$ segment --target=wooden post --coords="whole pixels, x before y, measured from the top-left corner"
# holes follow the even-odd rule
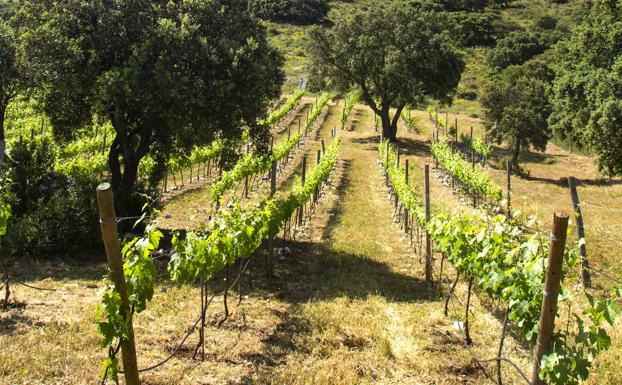
[[[401,152],[399,147],[397,147],[396,150],[397,157],[396,162],[397,167],[399,168],[400,164],[400,162]]]
[[[473,144],[473,128],[471,125],[470,130],[470,134],[469,139],[470,137],[469,146],[470,156],[473,162],[474,157]]]
[[[577,238],[585,240],[579,245],[579,253],[582,269],[582,282],[584,287],[589,288],[591,287],[591,279],[589,271],[589,264],[586,253],[585,234],[582,212],[575,181],[573,177],[568,177],[568,182],[576,220],[576,226]]]
[[[307,158],[306,154],[305,154],[302,159],[302,167],[301,180],[303,187],[306,181],[306,176]],[[298,220],[299,226],[302,226],[303,220],[303,207],[299,207],[299,215]]]
[[[425,164],[424,175],[425,206],[426,226],[430,219],[430,184],[429,169],[429,165]],[[431,243],[431,239],[429,234],[426,229],[426,240],[425,238],[426,246],[426,262],[425,273],[427,282],[432,282],[432,266]]]
[[[547,269],[543,300],[541,310],[538,335],[533,366],[531,383],[534,385],[544,385],[544,383],[539,377],[540,364],[542,357],[550,351],[550,345],[553,332],[557,308],[558,295],[561,287],[561,276],[568,221],[568,214],[561,212],[554,215],[553,229],[551,237],[551,243]]]
[[[322,154],[321,150],[318,150],[317,153],[317,164],[320,164],[321,160],[321,154]]]
[[[273,151],[274,141],[274,137],[272,134],[271,136],[270,149],[270,153],[274,152]]]
[[[511,206],[511,177],[512,165],[510,160],[506,161],[507,193],[507,213],[508,217],[512,217]]]
[[[407,234],[408,234],[409,230],[409,220],[408,209],[405,204],[404,207],[404,229]],[[409,182],[409,161],[407,158],[405,161],[405,180],[407,186]]]
[[[455,121],[455,141],[457,145],[458,142],[458,119],[456,116]]]
[[[109,183],[102,183],[97,188],[97,198],[99,209],[102,236],[105,247],[109,272],[109,278],[114,283],[115,289],[121,297],[121,316],[127,321],[128,331],[127,339],[121,339],[121,350],[125,381],[127,385],[140,385],[135,346],[133,326],[131,321],[131,317],[128,297],[125,280],[121,250],[117,230],[117,220],[114,206],[113,195],[111,187]]]
[[[321,142],[322,150],[322,154],[325,154],[326,151],[324,139],[322,139]]]

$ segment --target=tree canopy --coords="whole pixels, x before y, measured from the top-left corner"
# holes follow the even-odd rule
[[[0,18],[0,164],[2,163],[5,151],[5,120],[7,108],[11,100],[16,97],[20,89],[22,76],[19,68],[17,47],[15,34],[11,27],[4,21]]]
[[[547,90],[553,77],[552,71],[544,62],[537,60],[532,60],[520,66],[510,66],[500,74],[495,76],[485,87],[481,102],[485,115],[485,126],[488,137],[498,143],[506,143],[512,152],[512,162],[516,169],[519,169],[518,164],[519,156],[522,149],[534,148],[543,152],[551,136],[551,131],[547,123],[551,110],[550,104],[547,97]]]
[[[252,14],[262,19],[278,22],[282,22],[298,24],[314,24],[324,21],[330,9],[328,0],[249,0],[249,8]]]
[[[553,84],[551,99],[553,110],[550,121],[555,132],[563,137],[568,137],[580,146],[591,148],[598,157],[597,162],[601,171],[611,175],[622,175],[622,6],[621,2],[600,0],[593,2],[584,20],[567,39],[561,41],[556,47],[557,60],[554,64],[556,78]]]
[[[514,31],[498,41],[496,46],[490,52],[488,58],[489,65],[496,71],[500,71],[512,65],[520,65],[531,59],[537,55],[542,53],[548,48],[548,44],[541,36],[525,31]]]
[[[432,97],[446,102],[450,101],[460,80],[464,64],[445,33],[442,21],[437,13],[410,6],[390,4],[377,7],[337,22],[333,28],[315,28],[311,33],[309,45],[312,79],[316,79],[316,83],[342,91],[358,88],[364,100],[381,119],[385,138],[396,140],[397,124],[402,110],[408,104],[415,105],[425,97]],[[391,107],[398,109],[391,117]]]
[[[244,127],[250,127],[253,139],[264,137],[267,129],[258,125],[258,119],[264,116],[269,101],[279,95],[283,79],[281,55],[267,44],[265,29],[248,13],[246,1],[228,0],[185,2],[134,0],[114,0],[103,2],[28,0],[17,16],[16,23],[22,34],[24,48],[40,76],[41,96],[58,138],[70,138],[81,128],[90,125],[95,117],[110,120],[117,135],[111,143],[108,162],[110,167],[112,185],[122,208],[129,199],[135,186],[140,161],[149,154],[156,160],[162,171],[168,156],[175,151],[182,152],[195,146],[209,144],[217,135],[226,139],[241,139]]]

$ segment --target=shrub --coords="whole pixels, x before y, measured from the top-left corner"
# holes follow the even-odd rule
[[[488,63],[495,71],[500,71],[512,65],[521,65],[534,57],[544,52],[548,47],[549,43],[538,35],[523,31],[514,31],[509,34],[498,42],[496,47],[491,51],[488,57]]]
[[[490,46],[494,45],[500,31],[496,28],[494,15],[487,13],[448,12],[447,16],[452,34],[459,43],[465,47],[484,46]]]
[[[252,14],[259,18],[276,22],[281,22],[299,24],[312,24],[324,22],[330,8],[327,0],[251,0],[249,3],[249,9]]]
[[[44,137],[38,137],[33,140],[19,140],[12,144],[9,154],[7,172],[10,182],[10,194],[8,199],[13,211],[2,247],[5,254],[46,256],[45,255],[74,253],[94,245],[99,238],[98,214],[95,193],[96,181],[91,178],[71,179],[64,175],[53,173],[55,159],[50,140]]]

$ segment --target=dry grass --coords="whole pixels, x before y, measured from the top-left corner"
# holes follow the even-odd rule
[[[376,142],[370,114],[363,106],[356,106],[352,131],[342,131],[341,161],[320,205],[297,241],[280,241],[292,249],[275,267],[280,278],[265,280],[261,257],[252,266],[253,287],[250,291],[246,277],[241,286],[245,299],[237,306],[238,288],[234,288],[230,301],[232,315],[220,329],[216,325],[223,315],[222,298],[217,300],[209,307],[205,363],[191,358],[198,336],[193,334],[178,355],[165,365],[142,376],[145,384],[473,384],[493,384],[476,365],[474,359],[495,357],[501,322],[476,295],[473,300],[472,333],[474,346],[465,347],[463,332],[455,328],[455,322],[463,319],[466,284],[458,284],[457,300],[451,302],[449,317],[443,315],[444,298],[438,296],[423,279],[423,265],[391,217],[392,209],[377,161]],[[46,263],[30,266],[26,261],[13,269],[28,273],[22,278],[28,282],[58,289],[51,293],[16,287],[16,295],[29,306],[0,313],[0,384],[93,384],[106,353],[100,346],[94,320],[94,312],[106,267],[101,263]],[[198,288],[191,285],[180,286],[161,281],[147,310],[135,319],[140,368],[151,365],[168,356],[196,319],[199,308]],[[424,135],[406,134],[400,143],[412,165],[411,175],[420,180],[423,164],[430,161]],[[621,351],[617,348],[599,357],[591,383],[615,384],[619,382],[616,371]],[[465,204],[433,173],[433,210],[466,209]],[[328,139],[331,127],[339,122],[341,105],[333,105],[321,128],[302,152],[313,154],[319,147],[319,139]],[[509,335],[504,353],[527,371],[530,364],[529,350]],[[504,367],[505,383],[520,383],[511,368]],[[213,293],[222,290],[222,279],[216,279],[209,288]],[[494,365],[486,364],[486,371],[492,376],[495,372]]]

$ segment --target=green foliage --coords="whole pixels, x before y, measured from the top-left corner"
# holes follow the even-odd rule
[[[497,16],[491,13],[452,12],[446,13],[447,22],[454,38],[464,47],[487,46],[495,45],[498,35],[504,31],[499,24]]]
[[[597,161],[600,170],[610,175],[622,175],[622,132],[620,128],[622,120],[622,6],[621,2],[599,0],[591,2],[584,19],[574,31],[555,48],[556,61],[553,67],[556,75],[552,88],[551,101],[553,112],[550,118],[550,122],[555,132],[563,138],[569,138],[579,146],[589,148],[598,156]]]
[[[289,98],[285,104],[275,111],[270,114],[266,119],[262,121],[262,124],[273,125],[280,121],[284,117],[297,105],[299,101],[304,95],[306,91],[304,90],[298,90],[293,96]]]
[[[497,44],[490,52],[488,58],[489,65],[496,71],[501,71],[506,68],[513,65],[520,65],[542,53],[548,48],[548,44],[541,36],[524,31],[513,31],[503,38],[499,40]]]
[[[507,144],[512,152],[512,162],[516,169],[519,169],[518,161],[521,149],[534,148],[543,152],[551,136],[551,131],[548,125],[547,120],[551,112],[551,106],[547,96],[547,92],[553,77],[551,70],[546,64],[538,60],[533,60],[521,66],[512,66],[508,68],[485,85],[481,103],[484,111],[485,127],[487,134],[494,142]]]
[[[411,114],[412,109],[410,105],[406,105],[403,111],[402,112],[401,117],[408,131],[413,132],[411,131],[418,132],[419,130],[417,126],[417,118]]]
[[[255,16],[265,20],[297,24],[313,24],[320,23],[324,21],[330,9],[329,0],[249,0],[249,10]]]
[[[130,324],[134,315],[143,312],[146,308],[147,302],[151,300],[154,294],[155,266],[152,258],[158,247],[163,234],[151,226],[147,226],[143,238],[135,238],[124,245],[122,255],[125,262],[123,268],[129,302],[130,314],[124,314],[121,297],[115,289],[114,285],[111,281],[103,293],[96,311],[96,317],[99,331],[102,336],[101,347],[107,347],[111,345],[117,340],[127,338]],[[118,361],[115,356],[110,356],[104,361],[100,374],[102,378],[107,369],[110,378],[114,380],[118,373]]]
[[[435,215],[426,223],[424,210],[417,198],[414,186],[405,180],[405,170],[397,166],[395,150],[385,141],[379,146],[379,154],[391,187],[405,207],[413,214],[418,225],[425,228],[438,248],[463,276],[472,277],[485,293],[495,300],[504,304],[509,309],[509,317],[529,341],[536,342],[543,294],[542,288],[550,238],[542,233],[530,234],[503,215],[490,215],[483,212],[444,214]],[[596,299],[585,293],[589,305],[584,308],[582,316],[569,314],[578,326],[571,329],[569,323],[565,329],[558,328],[553,337],[552,352],[542,358],[540,377],[553,385],[578,384],[587,378],[593,360],[597,354],[611,346],[611,338],[602,326],[604,322],[613,325],[619,312],[620,289],[615,289],[611,297]],[[568,270],[577,267],[579,263],[576,245],[566,248],[564,257],[565,267],[562,272],[562,284]],[[562,285],[561,300],[568,299]],[[591,322],[586,327],[585,318]]]
[[[80,128],[90,125],[94,115],[111,122],[116,134],[111,144],[109,158],[111,182],[120,211],[129,211],[126,205],[134,193],[141,159],[148,155],[161,164],[172,154],[186,153],[196,146],[208,146],[215,138],[236,139],[241,137],[245,127],[251,127],[252,138],[262,138],[268,129],[257,124],[265,115],[269,101],[278,97],[283,79],[281,55],[268,45],[265,29],[248,12],[245,2],[234,0],[220,0],[205,2],[136,1],[120,0],[97,3],[74,0],[59,2],[27,0],[14,20],[22,35],[23,47],[38,72],[45,108],[59,138],[73,138]]]
[[[6,233],[7,228],[7,224],[11,215],[11,206],[7,201],[6,180],[0,177],[0,241]]]
[[[22,85],[22,73],[20,69],[15,33],[9,25],[5,21],[0,18],[0,141],[5,141],[5,117],[8,105],[11,100],[16,97]],[[2,158],[0,154],[0,162]]]
[[[614,327],[615,319],[620,313],[618,302],[620,298],[620,291],[616,288],[611,296],[596,299],[587,292],[585,294],[589,305],[583,309],[583,317],[574,314],[573,318],[577,325],[576,331],[558,330],[553,337],[553,349],[551,353],[544,356],[540,364],[540,377],[551,384],[578,385],[588,378],[593,361],[599,353],[610,348],[612,343],[611,338],[604,327],[605,322]],[[589,320],[589,324],[585,323],[585,318]]]
[[[414,214],[417,222],[421,227],[425,226],[425,212],[413,183],[411,180],[406,181],[405,174],[405,168],[397,164],[397,154],[395,149],[388,140],[384,140],[379,147],[379,156],[386,173],[387,177],[392,189],[397,195],[400,201],[410,212]]]
[[[431,152],[434,157],[448,174],[458,179],[471,194],[483,195],[492,199],[497,202],[501,201],[502,195],[501,188],[492,182],[489,175],[480,169],[476,168],[474,170],[471,163],[467,160],[458,152],[453,152],[446,141],[434,141],[431,146]]]
[[[345,100],[345,104],[341,120],[342,126],[344,128],[347,123],[352,110],[354,107],[358,102],[361,96],[357,93],[349,93]]]
[[[471,139],[471,137],[463,135],[462,138],[463,143],[482,159],[483,163],[485,163],[489,159],[492,154],[492,148],[491,144],[490,144],[485,141],[481,139],[476,137]]]
[[[185,239],[174,238],[173,245],[175,252],[169,264],[169,273],[174,281],[188,282],[201,277],[209,279],[225,267],[240,259],[249,258],[257,249],[265,238],[276,235],[285,221],[289,220],[295,211],[310,199],[313,194],[328,177],[336,164],[339,142],[336,137],[326,148],[326,152],[319,163],[309,170],[305,182],[297,179],[288,197],[281,200],[270,199],[250,207],[243,207],[240,202],[232,202],[228,206],[221,208],[208,227],[210,233],[194,232],[188,233]]]
[[[384,136],[392,140],[396,139],[397,125],[403,108],[408,104],[416,105],[426,96],[446,101],[450,100],[459,82],[464,65],[446,33],[444,21],[440,15],[422,8],[395,2],[372,7],[351,17],[338,20],[332,29],[314,28],[310,34],[309,45],[311,77],[315,83],[346,92],[354,88],[361,93],[362,98],[381,119]],[[397,108],[396,114],[391,117],[390,110],[392,106]]]
[[[260,174],[268,171],[271,167],[272,161],[279,161],[288,155],[303,138],[302,133],[293,135],[283,144],[273,149],[272,155],[259,155],[249,154],[240,159],[231,170],[225,171],[212,185],[212,196],[215,201],[221,198],[223,194],[235,187],[237,183],[243,180],[248,176]],[[331,94],[325,93],[319,97],[317,105],[314,105],[304,128],[305,132],[309,130],[320,115],[322,110],[333,97]]]

